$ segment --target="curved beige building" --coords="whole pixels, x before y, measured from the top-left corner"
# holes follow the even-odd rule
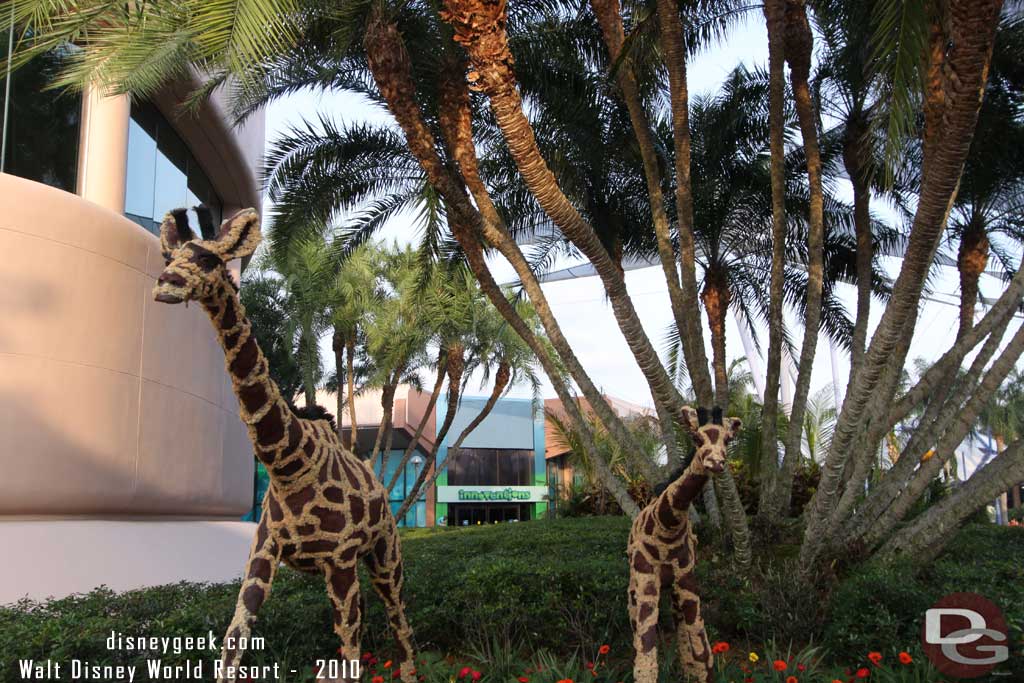
[[[194,116],[177,116],[177,105],[189,84],[168,88],[151,103],[129,104],[128,99],[85,96],[75,101],[78,145],[72,169],[60,165],[64,152],[42,156],[43,144],[17,137],[31,134],[40,107],[25,84],[15,89],[4,128],[4,168],[0,181],[0,307],[0,546],[17,549],[0,562],[0,605],[25,596],[37,598],[87,590],[101,584],[120,589],[187,579],[222,580],[238,574],[243,567],[253,526],[240,520],[253,504],[253,459],[212,327],[199,306],[167,306],[152,301],[151,289],[163,266],[154,229],[165,210],[199,200],[224,213],[260,204],[255,169],[264,148],[261,117],[233,133],[216,101]]]

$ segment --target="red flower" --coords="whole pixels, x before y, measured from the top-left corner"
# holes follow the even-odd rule
[[[902,664],[907,665],[913,662],[913,659],[910,654],[904,651],[902,651],[898,654],[899,660]]]
[[[471,674],[472,670],[470,667],[466,666],[461,669],[459,673],[459,678],[463,678]]]
[[[595,670],[591,670],[591,675],[596,678],[598,675],[597,671]]]
[[[791,675],[786,678],[786,683],[798,683],[798,678],[795,676]]]
[[[712,654],[721,654],[728,651],[730,647],[729,643],[723,641],[719,641],[714,644],[712,648]]]
[[[389,668],[392,666],[392,662],[391,660],[387,660],[383,665],[384,668]]]
[[[372,657],[372,653],[368,652],[366,652],[361,655],[361,659],[362,661],[366,661],[370,659]],[[339,653],[341,652],[341,648],[339,648]]]
[[[521,676],[517,679],[519,683],[529,683],[529,678],[525,676]]]
[[[573,683],[573,680],[571,679],[561,679],[556,683]]]
[[[594,663],[590,662],[586,662],[585,664],[585,668],[589,669],[593,669],[594,667]]]
[[[859,668],[856,673],[856,677],[862,679],[869,677],[870,671],[866,668]]]
[[[882,654],[879,652],[869,652],[867,656],[870,661],[875,665],[878,666],[882,659]]]
[[[610,646],[606,644],[602,645],[601,645],[598,651],[600,655],[605,655],[609,653],[610,651]]]
[[[475,682],[480,680],[482,675],[480,671],[478,671],[474,670],[471,675],[471,679]]]
[[[782,660],[778,659],[773,661],[773,667],[775,671],[781,672],[787,670],[787,663]]]
[[[807,669],[806,668],[805,665],[801,664],[798,664],[797,667],[798,671],[803,672]]]
[[[383,676],[377,675],[378,676],[374,676],[371,680],[371,683],[384,683],[384,679]]]
[[[752,677],[748,677],[744,679],[744,683],[753,683],[753,679],[754,680]]]

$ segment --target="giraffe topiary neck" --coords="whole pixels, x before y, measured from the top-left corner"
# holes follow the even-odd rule
[[[238,401],[240,417],[246,425],[258,459],[264,464],[272,480],[287,483],[297,478],[311,467],[314,451],[307,446],[312,445],[300,418],[296,417],[282,396],[276,383],[269,375],[269,363],[259,347],[238,294],[237,286],[226,276],[211,296],[200,301],[213,324],[225,355],[225,365]]]
[[[703,467],[698,464],[696,456],[681,476],[667,486],[665,490],[660,494],[656,502],[656,515],[659,523],[665,530],[677,530],[688,524],[688,511],[689,507],[701,492],[709,478]]]

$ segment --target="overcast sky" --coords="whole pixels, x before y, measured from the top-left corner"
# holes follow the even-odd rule
[[[545,284],[544,290],[565,334],[595,383],[608,394],[643,405],[653,404],[648,388],[617,326],[597,277]],[[758,12],[733,32],[729,41],[692,60],[688,69],[690,93],[695,94],[715,91],[726,76],[737,64],[767,67],[767,38]],[[266,117],[267,145],[290,127],[323,114],[338,122],[391,121],[389,116],[357,97],[300,93],[270,105]],[[924,303],[910,357],[934,359],[948,347],[956,329],[958,283],[955,270],[940,267],[931,283],[938,301]],[[628,272],[625,279],[632,299],[647,333],[658,349],[662,349],[671,318],[667,293],[660,266]],[[833,385],[833,376],[838,377],[840,389],[846,384],[849,363],[845,352],[832,352],[826,342],[819,343],[812,386],[817,391]],[[394,219],[381,234],[382,239],[416,243],[419,236],[408,216]],[[746,356],[736,323],[730,319],[727,338],[729,359]],[[498,282],[514,280],[512,269],[500,256],[491,260]],[[981,292],[988,297],[998,296],[1002,285],[993,278],[984,277]],[[849,310],[853,310],[856,292],[843,284],[843,294]],[[899,261],[891,258],[887,264],[892,277],[898,273]],[[515,396],[529,396],[528,388],[516,387],[509,394]],[[490,388],[470,384],[469,393],[486,393]],[[543,397],[554,396],[552,388],[545,382]],[[882,311],[876,303],[872,318],[874,325]],[[802,339],[802,328],[794,328],[794,339]],[[751,365],[763,367],[763,361],[755,360]],[[766,329],[760,336],[767,347]]]

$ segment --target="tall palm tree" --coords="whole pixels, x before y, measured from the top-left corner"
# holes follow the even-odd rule
[[[337,399],[337,422],[340,438],[342,427],[341,416],[345,406],[345,384],[347,384],[350,421],[349,450],[356,453],[355,370],[357,344],[362,333],[362,323],[380,296],[372,250],[364,245],[349,253],[337,269],[330,295],[330,321],[333,328],[332,343],[335,363]]]
[[[268,370],[271,377],[276,383],[286,401],[292,404],[303,383],[293,346],[293,338],[287,334],[291,312],[291,306],[280,276],[268,270],[262,269],[251,264],[243,274],[240,290],[240,297],[258,344],[268,360]]]
[[[288,338],[294,337],[298,364],[301,370],[303,392],[306,406],[316,406],[316,390],[324,374],[319,341],[331,327],[329,314],[331,285],[334,269],[333,259],[327,244],[319,235],[314,234],[292,242],[283,250],[271,249],[268,255],[269,263],[281,275],[289,306],[289,316],[286,334]]]
[[[419,300],[419,254],[409,247],[401,248],[396,246],[389,248],[378,248],[376,255],[383,296],[376,299],[364,323],[367,356],[373,368],[368,384],[381,389],[382,420],[378,428],[373,447],[366,459],[375,464],[379,455],[381,477],[386,470],[392,440],[394,399],[399,385],[406,384],[418,387],[420,381],[418,369],[427,363],[427,344],[430,338],[430,327]]]

